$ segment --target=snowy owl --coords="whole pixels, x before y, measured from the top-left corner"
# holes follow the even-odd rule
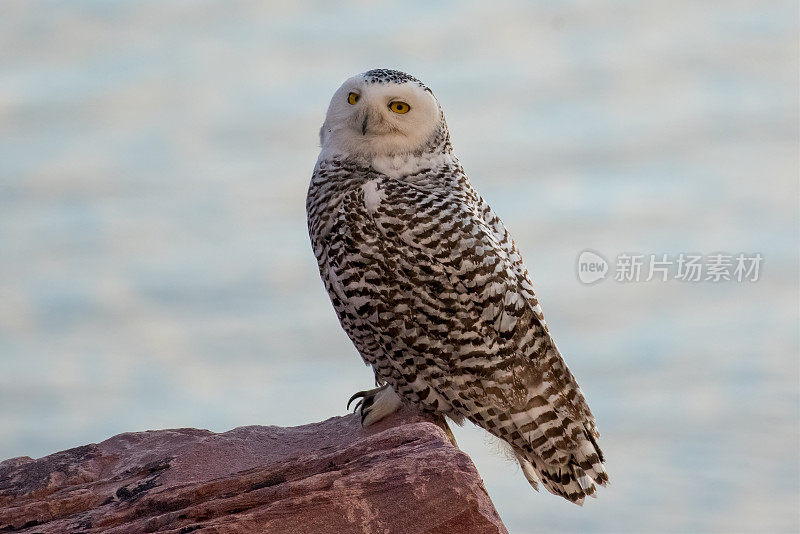
[[[333,94],[320,135],[321,151],[311,179],[306,205],[310,238],[323,281],[342,326],[376,377],[377,388],[355,394],[364,426],[376,422],[405,404],[461,423],[464,417],[509,444],[528,481],[537,490],[540,480],[549,491],[578,504],[608,482],[594,418],[581,391],[553,341],[520,254],[500,219],[471,185],[453,150],[442,110],[432,91],[416,78],[399,71],[378,68],[350,78]]]

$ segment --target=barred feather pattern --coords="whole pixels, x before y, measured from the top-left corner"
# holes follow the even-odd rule
[[[342,325],[366,363],[373,368],[378,384],[389,384],[407,404],[459,420],[466,418],[512,445],[524,474],[535,489],[539,481],[551,492],[578,504],[608,482],[594,418],[580,389],[552,339],[518,249],[500,219],[474,189],[452,151],[444,120],[423,153],[408,155],[401,174],[382,172],[383,163],[346,155],[320,156],[307,195],[308,228],[323,282]]]

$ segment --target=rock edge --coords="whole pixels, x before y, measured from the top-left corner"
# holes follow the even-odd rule
[[[23,456],[0,462],[0,532],[57,533],[262,533],[463,533],[488,534],[507,533],[470,458],[450,443],[443,430],[422,416],[403,410],[364,430],[355,414],[297,427],[248,426],[221,433],[195,429],[175,429],[120,434],[102,442],[69,449],[35,460]]]

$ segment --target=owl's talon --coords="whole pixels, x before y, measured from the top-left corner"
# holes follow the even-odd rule
[[[358,407],[362,401],[365,396],[375,390],[365,390],[357,392],[351,396],[347,403],[346,409],[350,410],[350,405],[353,401],[357,399],[361,399],[358,403],[354,409],[358,409]]]
[[[360,408],[362,412],[367,411],[371,408],[375,401],[375,396],[371,396],[363,399],[363,403],[362,401],[361,404]]]
[[[397,410],[402,403],[399,397],[389,385],[385,385],[370,390],[360,391],[354,394],[349,400],[347,404],[348,410],[352,401],[359,399],[354,407],[354,412],[360,412],[362,426],[368,426],[382,419]]]
[[[387,386],[380,386],[373,389],[359,391],[352,395],[348,401],[347,405],[347,409],[350,410],[350,405],[354,400],[358,399],[358,401],[354,407],[354,411],[358,411],[359,407],[364,408],[373,402],[375,395]]]

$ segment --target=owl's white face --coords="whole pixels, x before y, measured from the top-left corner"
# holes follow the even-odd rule
[[[328,108],[325,122],[320,131],[320,142],[324,153],[351,155],[369,157],[390,156],[420,152],[437,132],[441,121],[441,112],[437,101],[431,91],[416,81],[377,81],[366,72],[348,79],[335,93]]]

